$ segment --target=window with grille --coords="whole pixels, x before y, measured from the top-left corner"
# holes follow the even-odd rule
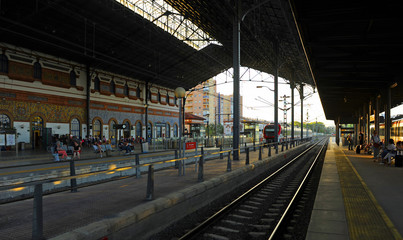
[[[0,129],[12,128],[11,127],[11,122],[9,117],[5,114],[0,114]]]
[[[80,136],[80,124],[79,120],[75,118],[76,119],[72,119],[71,124],[71,135],[76,136],[78,139]]]
[[[6,55],[5,54],[1,54],[0,57],[0,72],[4,73],[8,73],[8,59]]]
[[[39,62],[35,62],[34,65],[34,78],[37,79],[41,79],[42,75],[42,70],[41,66]]]
[[[94,80],[94,90],[99,91],[100,91],[100,80],[97,76]]]

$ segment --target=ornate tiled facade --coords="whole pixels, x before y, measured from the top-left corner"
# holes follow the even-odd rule
[[[8,112],[12,114],[12,116],[8,116],[15,121],[30,122],[33,118],[39,114],[45,122],[69,123],[73,116],[77,117],[81,119],[85,119],[85,110],[83,107],[69,106],[65,106],[52,104],[31,102],[24,102],[15,100],[9,100],[5,101],[0,101],[0,112]]]
[[[52,129],[52,134],[62,135],[75,133],[81,136],[87,135],[87,131],[92,127],[87,125],[87,101],[89,97],[89,124],[93,123],[95,119],[100,120],[103,126],[101,130],[110,131],[109,126],[112,120],[117,124],[129,122],[132,135],[138,133],[134,130],[137,123],[141,123],[142,129],[141,134],[145,134],[145,106],[146,84],[140,80],[114,74],[91,68],[91,75],[87,80],[86,67],[78,63],[39,53],[34,54],[28,49],[24,49],[0,42],[2,67],[0,71],[0,114],[8,116],[11,127],[15,128],[25,142],[35,142],[37,138],[36,134],[43,134],[42,130],[32,127],[39,118],[43,121],[39,128],[47,128]],[[150,95],[154,97],[154,101],[148,100],[148,121],[155,127],[166,128],[168,132],[178,125],[178,108],[174,101],[173,89],[168,89],[154,85],[150,91]],[[91,88],[88,95],[86,90],[88,82]],[[155,96],[161,96],[156,102]],[[32,134],[29,129],[36,132]]]

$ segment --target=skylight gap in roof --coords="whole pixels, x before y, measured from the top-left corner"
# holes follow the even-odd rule
[[[210,44],[214,44],[221,45],[218,41],[214,40],[190,21],[186,19],[181,15],[172,7],[163,0],[115,0],[129,9],[163,29],[180,40],[184,41],[187,44],[197,50],[200,50]]]

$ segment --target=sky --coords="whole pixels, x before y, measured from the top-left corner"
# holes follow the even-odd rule
[[[270,121],[274,121],[274,107],[271,105],[274,104],[274,93],[269,89],[274,89],[274,79],[272,75],[254,70],[241,67],[240,73],[241,77],[240,88],[240,93],[243,98],[243,116],[245,117]],[[304,100],[304,122],[322,122],[327,126],[334,126],[334,120],[326,120],[322,105],[318,94],[311,86],[304,86],[304,96],[307,96]],[[229,94],[233,94],[233,84],[232,69],[229,70],[214,77],[217,83],[217,92],[228,95]],[[286,99],[288,109],[291,105],[291,90],[290,85],[281,78],[279,78],[279,88],[278,92],[279,96],[279,100],[285,95],[290,97]],[[295,112],[294,117],[295,121],[301,122],[301,110],[300,99],[298,91],[295,88],[294,92],[295,102],[294,110]],[[278,115],[279,122],[283,122],[284,115],[282,110],[279,110]],[[287,122],[291,122],[291,109],[287,111]],[[284,103],[283,101],[279,101],[279,108],[284,108]],[[257,86],[265,86],[261,88],[257,88]]]

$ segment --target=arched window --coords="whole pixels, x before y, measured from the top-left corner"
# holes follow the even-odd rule
[[[173,133],[174,137],[178,137],[178,125],[176,124],[174,125],[174,129]]]
[[[74,118],[73,120],[72,118],[71,125],[71,132],[70,134],[77,137],[78,139],[80,136],[80,123],[78,119]]]
[[[127,82],[124,86],[124,91],[123,89],[124,93],[124,96],[127,96],[128,98],[129,94],[129,88],[127,84]]]
[[[74,70],[73,69],[70,73],[70,85],[75,87],[76,85],[76,78],[77,78],[76,74]]]
[[[9,117],[5,114],[0,114],[0,129],[6,129],[11,128],[11,122]]]
[[[166,138],[170,138],[170,125],[168,122],[166,125],[166,133],[165,134]]]
[[[115,94],[115,82],[112,80],[110,83],[110,92],[113,94]]]
[[[1,54],[0,57],[0,72],[4,73],[8,73],[8,59],[6,55],[5,54]]]
[[[42,77],[42,73],[41,64],[39,62],[35,62],[34,65],[34,79],[41,79]]]
[[[92,128],[92,135],[95,137],[103,137],[101,136],[102,130],[101,121],[97,120],[95,120]]]
[[[136,92],[136,97],[139,98],[141,97],[141,92],[140,87],[137,87]]]
[[[159,122],[157,125],[156,123],[156,138],[161,138],[162,136],[162,126]]]
[[[97,77],[95,77],[94,82],[94,90],[99,91],[100,91],[100,79]]]
[[[142,137],[142,124],[139,122],[137,122],[136,127],[136,137]]]

